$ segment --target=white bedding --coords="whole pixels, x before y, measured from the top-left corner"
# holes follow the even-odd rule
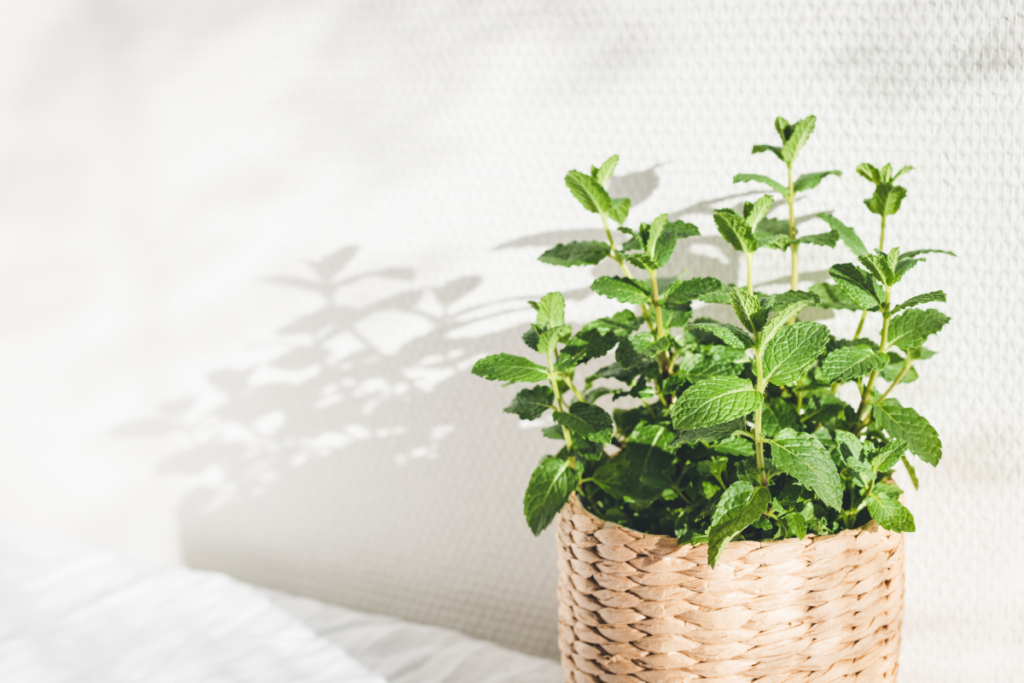
[[[382,616],[368,615],[311,600],[257,589],[219,574],[145,564],[83,546],[0,528],[0,681],[7,683],[395,683],[555,683],[562,678],[557,663],[513,652],[442,629],[411,624]]]

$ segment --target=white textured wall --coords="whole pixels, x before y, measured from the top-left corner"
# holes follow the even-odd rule
[[[800,160],[805,170],[844,169],[799,205],[801,214],[830,208],[874,241],[873,221],[860,202],[869,187],[852,173],[857,162],[913,164],[908,200],[890,230],[890,245],[952,248],[960,259],[934,258],[907,276],[907,290],[946,289],[953,323],[933,344],[940,353],[900,395],[939,427],[946,453],[940,469],[922,471],[922,492],[908,494],[920,531],[911,537],[902,680],[908,682],[1021,680],[1010,667],[1024,645],[1021,422],[1024,111],[1024,12],[1019,2],[430,2],[5,2],[0,16],[0,521],[162,559],[175,559],[366,609],[447,625],[535,653],[555,652],[554,541],[531,538],[520,516],[521,492],[544,441],[500,412],[512,393],[467,375],[475,356],[517,348],[527,298],[558,288],[571,293],[570,316],[578,320],[608,307],[585,291],[594,269],[557,270],[534,259],[555,241],[592,234],[596,225],[561,186],[564,171],[621,154],[619,187],[635,199],[634,220],[674,211],[712,233],[709,209],[737,202],[734,172],[778,172],[770,158],[749,156],[751,143],[773,141],[773,117],[819,116],[818,130]],[[672,267],[729,278],[741,274],[735,259],[711,236]],[[786,276],[785,255],[759,257],[761,284]],[[802,250],[808,281],[834,261],[827,249]],[[848,334],[852,320],[833,321]]]

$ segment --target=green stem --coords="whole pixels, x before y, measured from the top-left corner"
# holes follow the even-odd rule
[[[755,333],[755,350],[757,389],[762,395],[762,402],[755,408],[754,425],[754,439],[756,459],[756,465],[762,485],[767,488],[768,482],[764,457],[764,443],[762,429],[762,417],[764,390],[763,367],[759,333]]]
[[[632,280],[635,279],[623,259],[616,246],[609,227],[605,213],[599,212],[610,248],[610,256],[619,266],[625,277]],[[655,327],[652,321],[647,307],[643,304],[640,305],[642,315],[651,332],[654,333]]]
[[[911,368],[913,361],[909,356],[905,360],[905,362],[900,371],[886,390],[878,399],[877,403],[880,403],[886,399],[891,392],[904,378]]]
[[[857,413],[858,431],[867,425],[869,420],[870,398],[873,387],[879,373],[879,370],[873,370],[870,376],[862,394]],[[879,351],[885,354],[888,346],[888,334],[890,318],[891,286],[885,286],[885,300],[881,308],[883,319]]]
[[[546,356],[547,364],[549,372],[549,383],[554,393],[559,411],[563,412],[567,411],[557,382],[554,378],[553,362],[550,351]],[[563,424],[562,428],[563,436],[566,442],[567,447],[571,452],[573,445],[571,435],[568,429]]]
[[[788,206],[789,222],[789,234],[791,242],[790,246],[791,250],[791,291],[797,291],[799,283],[798,256],[798,249],[799,245],[796,241],[797,233],[794,209],[795,192],[792,177],[792,164],[787,162],[788,192],[786,198]]]
[[[884,251],[885,234],[886,222],[886,214],[882,212],[881,219],[881,230],[880,237],[879,250]]]
[[[881,230],[879,246],[879,250],[885,251],[884,250],[886,219],[886,215],[884,212],[881,216]],[[859,338],[866,320],[867,311],[863,311],[862,315],[853,338],[855,339]]]

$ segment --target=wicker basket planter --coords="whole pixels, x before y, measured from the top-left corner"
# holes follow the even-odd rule
[[[664,683],[710,681],[717,683],[879,682],[896,680],[903,606],[903,535],[880,529],[876,524],[830,536],[767,542],[739,541],[728,544],[713,571],[707,563],[707,545],[679,546],[674,538],[640,533],[599,519],[585,511],[574,493],[556,520],[559,563],[559,638],[566,683]]]

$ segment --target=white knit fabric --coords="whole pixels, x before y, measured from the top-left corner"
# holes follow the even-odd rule
[[[1024,144],[1024,14],[1018,1],[580,2],[98,2],[32,3],[6,3],[0,29],[0,222],[7,236],[2,257],[5,378],[0,405],[10,424],[0,436],[0,519],[156,557],[179,551],[186,562],[280,589],[456,629],[532,653],[555,655],[555,548],[550,533],[534,540],[521,517],[521,496],[531,469],[551,444],[501,411],[514,393],[468,375],[472,360],[488,352],[520,352],[528,298],[565,290],[572,321],[615,309],[586,289],[606,268],[559,269],[536,262],[537,254],[559,241],[601,234],[561,183],[565,171],[621,155],[616,190],[634,199],[633,223],[667,211],[697,223],[704,233],[672,260],[673,271],[738,279],[743,267],[715,234],[709,210],[740,201],[735,172],[778,174],[778,162],[749,148],[774,141],[773,120],[816,114],[819,126],[799,162],[801,170],[843,169],[798,203],[800,216],[830,209],[874,243],[878,227],[861,202],[871,187],[852,172],[859,162],[913,164],[905,206],[887,229],[887,246],[952,249],[960,258],[934,256],[906,276],[903,292],[947,291],[952,324],[931,345],[939,355],[920,364],[921,379],[896,393],[938,427],[946,453],[939,469],[920,466],[921,491],[906,495],[919,529],[908,542],[908,592],[901,681],[1013,681],[1024,644],[1024,585],[1020,580],[1023,472],[1016,433],[1023,411],[1021,277]],[[786,287],[788,257],[759,253],[754,280],[766,289]],[[800,251],[806,285],[850,253],[808,246]],[[828,323],[848,335],[857,321],[843,314]]]

